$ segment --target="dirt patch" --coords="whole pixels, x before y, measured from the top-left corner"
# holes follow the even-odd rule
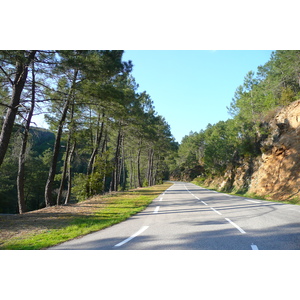
[[[28,235],[45,232],[45,231],[65,226],[67,226],[72,218],[78,216],[86,216],[90,215],[101,208],[105,207],[110,197],[96,196],[88,200],[75,204],[71,204],[60,206],[54,206],[41,209],[19,215],[6,215],[4,214],[0,215],[0,245],[6,240],[17,237],[18,239]]]

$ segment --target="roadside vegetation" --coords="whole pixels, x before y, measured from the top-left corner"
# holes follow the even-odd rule
[[[151,97],[146,91],[138,92],[138,84],[132,74],[133,62],[122,60],[123,50],[0,50],[0,213],[10,214],[23,213],[47,207],[81,201],[96,195],[114,191],[122,191],[138,187],[152,186],[168,179],[169,165],[177,151],[178,146],[171,133],[169,124],[155,109]],[[44,115],[48,130],[34,127],[33,116]]]
[[[276,132],[270,123],[281,109],[288,106],[293,102],[300,99],[300,50],[279,50],[273,52],[268,62],[258,67],[256,71],[250,70],[241,82],[237,89],[227,110],[231,118],[225,121],[220,121],[215,124],[209,124],[198,132],[191,132],[183,138],[179,146],[176,159],[176,166],[170,171],[171,179],[189,181],[196,180],[202,184],[212,182],[216,182],[220,179],[227,178],[222,187],[222,192],[232,193],[237,192],[245,195],[250,188],[251,177],[255,168],[255,164],[260,157],[272,150],[272,143],[278,140],[286,125],[287,124],[279,124]],[[296,186],[289,195],[280,196],[278,191],[278,199],[284,200],[290,197],[289,203],[299,203],[299,199],[295,197]],[[244,173],[243,180],[236,186],[234,177],[238,168]],[[296,176],[298,170],[294,170]],[[267,197],[264,193],[262,196]]]
[[[274,202],[278,202],[288,204],[300,205],[300,198],[297,196],[290,199],[284,200],[269,199],[271,198],[267,196],[260,196],[252,193],[244,192],[245,193],[239,192],[233,192],[235,191],[228,192],[215,188],[213,188],[205,184],[204,180],[200,178],[195,178],[191,183],[208,189],[226,194],[242,197],[260,200],[262,200]]]
[[[279,110],[300,98],[300,50],[280,50],[274,52],[267,63],[247,73],[242,84],[238,87],[228,108],[231,119],[212,124],[197,132],[191,132],[183,138],[180,145],[173,138],[169,124],[155,110],[152,99],[146,91],[138,92],[138,84],[132,74],[133,62],[122,60],[123,51],[93,50],[22,50],[12,51],[0,50],[0,245],[1,249],[41,249],[114,224],[145,208],[168,184],[157,185],[166,180],[195,181],[203,187],[208,180],[223,178],[227,171],[248,164],[245,182],[238,191],[234,189],[232,175],[222,189],[223,192],[256,198],[247,193],[255,159],[270,149],[264,143],[269,137],[271,131],[269,123]],[[32,128],[32,117],[42,113],[50,129]],[[299,204],[300,200],[295,193],[286,203]],[[88,206],[88,212],[84,210],[83,206]]]
[[[0,226],[2,229],[0,235],[0,249],[15,250],[31,250],[44,249],[74,238],[96,231],[100,230],[125,220],[131,216],[145,209],[149,204],[172,184],[167,182],[159,185],[103,195],[96,196],[86,201],[73,205],[45,208],[35,212],[31,212],[20,215],[15,215],[13,221],[8,224],[4,216],[0,216]],[[30,229],[20,233],[20,229],[24,226]]]
[[[183,138],[179,147],[176,168],[172,170],[172,175],[179,180],[192,180],[199,175],[206,179],[209,177],[222,176],[228,167],[238,164],[241,160],[246,159],[250,161],[267,150],[263,148],[261,143],[267,138],[270,130],[268,123],[276,114],[280,108],[287,106],[300,98],[300,50],[279,50],[273,52],[269,61],[263,65],[258,67],[256,71],[249,71],[244,78],[243,82],[237,89],[227,110],[231,118],[225,121],[220,121],[215,124],[208,124],[205,130],[201,130],[198,132],[191,132]]]

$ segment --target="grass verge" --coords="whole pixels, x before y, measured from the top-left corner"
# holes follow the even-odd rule
[[[102,208],[89,215],[72,216],[64,226],[57,228],[51,228],[39,234],[29,234],[21,237],[15,237],[3,242],[0,249],[15,250],[33,250],[44,249],[75,238],[86,234],[100,230],[125,220],[131,216],[143,210],[157,197],[170,186],[173,185],[170,183],[164,183],[164,184],[140,189],[116,193],[116,194],[105,196],[98,196],[107,200],[105,207]]]
[[[259,200],[263,200],[271,202],[275,202],[287,204],[300,205],[300,198],[298,197],[294,197],[289,199],[283,200],[270,199],[267,195],[265,196],[261,196],[254,194],[246,193],[248,192],[244,193],[236,192],[238,193],[230,192],[226,192],[218,190],[218,189],[207,186],[206,187],[203,183],[199,183],[198,181],[192,181],[191,183],[208,189],[222,193],[246,198],[250,198]]]

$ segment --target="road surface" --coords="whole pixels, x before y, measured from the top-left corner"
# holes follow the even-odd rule
[[[228,195],[205,189],[190,183],[174,182],[174,184],[158,197],[143,211],[125,221],[108,228],[56,246],[48,249],[53,250],[77,250],[177,250],[291,250],[300,249],[300,206],[272,202]]]

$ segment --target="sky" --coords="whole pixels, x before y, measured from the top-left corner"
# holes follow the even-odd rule
[[[156,112],[165,118],[166,122],[170,125],[171,132],[176,141],[180,143],[183,137],[191,132],[198,132],[209,124],[214,124],[221,120],[225,121],[232,116],[227,113],[227,108],[230,104],[238,86],[243,84],[244,78],[249,71],[257,72],[257,67],[266,63],[271,57],[272,50],[125,50],[123,57],[123,61],[131,60],[134,66],[132,74],[139,86],[139,92],[146,91],[150,96],[153,101]]]
[[[150,95],[157,113],[165,118],[166,122],[170,125],[171,132],[176,141],[180,143],[183,137],[191,132],[198,132],[205,129],[209,123],[214,124],[220,121],[225,121],[231,117],[227,110],[238,86],[243,84],[244,78],[249,71],[257,71],[257,67],[266,63],[271,57],[272,50],[124,50],[123,61],[132,61],[133,65],[132,74],[139,86],[138,92],[146,91]],[[33,119],[38,127],[48,127],[41,115]]]

